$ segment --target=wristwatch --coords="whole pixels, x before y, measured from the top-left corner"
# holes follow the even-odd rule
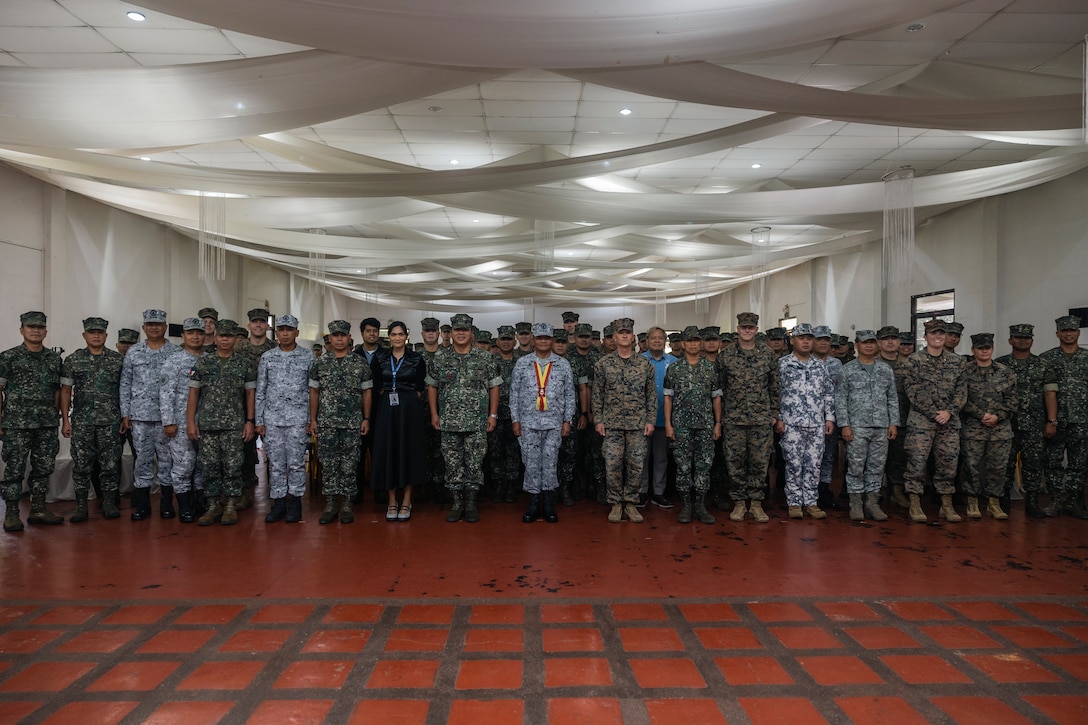
[[[1057,419],[1053,419],[1051,420],[1047,420],[1047,423],[1053,425],[1058,425],[1059,421]]]

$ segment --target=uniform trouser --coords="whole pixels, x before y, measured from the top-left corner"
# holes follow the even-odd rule
[[[579,445],[579,432],[572,429],[571,433],[566,438],[562,438],[559,451],[558,464],[558,477],[561,484],[568,485],[573,483]]]
[[[624,503],[638,503],[638,490],[646,457],[647,439],[642,429],[632,430],[624,430],[608,429],[603,439],[602,450],[605,464],[607,491],[607,502],[611,504]]]
[[[186,425],[179,424],[175,436],[168,439],[171,459],[170,484],[176,493],[181,494],[189,492],[194,488],[199,490],[203,490],[203,477],[201,469],[197,464],[198,452],[198,444],[188,438]]]
[[[723,435],[718,441],[713,441],[714,455],[709,475],[710,483],[710,491],[716,501],[722,501],[727,498],[730,487],[730,478],[727,474],[727,470],[724,428]]]
[[[939,495],[950,495],[954,493],[954,481],[956,476],[960,449],[960,431],[946,425],[938,428],[908,428],[905,443],[907,466],[904,481],[907,492],[919,495],[923,493],[926,481],[926,470],[929,457],[932,452],[934,463],[933,483]]]
[[[677,469],[676,487],[679,492],[684,493],[693,490],[698,494],[704,494],[710,489],[710,472],[715,454],[715,448],[712,429],[700,428],[698,429],[674,429],[675,439],[673,454]]]
[[[846,444],[847,463],[846,488],[848,494],[874,493],[880,491],[889,448],[888,429],[884,427],[853,427],[853,440]]]
[[[1058,427],[1058,434],[1053,438],[1047,440],[1047,484],[1052,494],[1061,493],[1075,495],[1084,490],[1086,472],[1088,468],[1088,426],[1074,426],[1063,422]],[[1063,470],[1062,463],[1064,456],[1067,460]]]
[[[106,425],[97,425],[74,423],[72,432],[71,447],[74,487],[77,498],[84,497],[89,493],[94,472],[97,464],[101,489],[103,493],[113,493],[119,490],[119,464],[123,439],[119,432],[119,421]]]
[[[442,431],[441,444],[446,470],[446,487],[451,490],[478,491],[483,483],[483,462],[487,448],[487,435],[486,431],[454,432]]]
[[[768,424],[750,426],[725,424],[722,441],[728,475],[731,480],[730,496],[733,501],[752,500],[765,500],[767,491],[767,474],[774,443],[772,427]]]
[[[585,486],[585,490],[596,488],[601,482],[601,476],[597,474],[600,464],[602,438],[597,433],[594,426],[588,426],[579,433],[580,439],[577,448],[578,462],[577,469],[579,477]]]
[[[813,506],[817,504],[819,478],[825,434],[823,427],[800,427],[787,424],[781,439],[781,444],[786,472],[786,494],[787,504],[791,506]]]
[[[139,488],[150,488],[156,480],[156,461],[160,483],[171,482],[171,461],[169,443],[169,438],[165,435],[161,421],[131,421],[132,443],[135,452],[134,471],[134,487]]]
[[[888,442],[888,450],[885,468],[889,484],[893,486],[903,486],[904,484],[907,461],[905,442],[907,435],[907,429],[900,425],[896,439]]]
[[[519,440],[522,460],[525,466],[523,489],[530,494],[537,494],[543,491],[550,491],[558,489],[557,463],[562,440],[561,429],[534,429],[523,427]]]
[[[283,498],[289,493],[294,496],[304,496],[307,479],[305,465],[306,447],[309,439],[304,423],[290,426],[266,425],[263,439],[265,456],[269,463],[268,481],[270,498],[277,499]]]
[[[423,438],[427,457],[427,480],[429,488],[433,492],[438,490],[444,478],[444,462],[441,450],[441,433],[433,428],[430,424],[429,414],[426,418]]]
[[[20,498],[28,459],[30,463],[29,489],[33,497],[44,497],[48,494],[49,479],[54,470],[56,457],[59,451],[59,442],[57,426],[42,428],[4,428],[2,438],[2,459],[5,465],[0,494],[5,501],[14,502]]]
[[[993,498],[1000,498],[1005,494],[1006,482],[1005,474],[1012,442],[1010,437],[982,439],[964,437],[961,441],[962,454],[966,474],[963,478],[962,490],[969,496],[987,496]]]
[[[362,449],[362,442],[358,428],[319,428],[317,436],[318,456],[322,463],[322,493],[326,496],[340,495],[354,497],[357,492],[357,471]]]
[[[819,483],[830,483],[831,481],[835,457],[837,453],[840,436],[839,428],[836,426],[830,435],[825,435],[824,446],[824,451],[821,460],[819,478]]]
[[[518,438],[513,435],[511,419],[498,419],[494,430],[487,434],[487,459],[490,466],[491,480],[496,483],[501,482],[516,482],[521,474],[522,454],[523,449],[519,444]]]
[[[257,435],[251,440],[243,443],[243,465],[242,469],[245,485],[255,485],[258,479],[256,472],[256,467],[259,463],[259,457],[257,451]]]
[[[668,451],[668,441],[664,427],[655,427],[654,432],[647,442],[648,457],[644,464],[640,484],[640,495],[647,495],[650,491],[650,477],[652,473],[654,495],[663,496],[667,487]]]
[[[1015,482],[1017,458],[1019,457],[1021,483],[1025,492],[1038,494],[1044,491],[1044,474],[1046,463],[1046,449],[1042,421],[1040,421],[1038,430],[1026,431],[1014,429],[1012,442],[1006,475],[1006,490],[1010,490]]]
[[[206,495],[234,497],[241,496],[244,455],[243,431],[239,429],[209,431],[202,429],[198,453],[198,460],[202,468]]]

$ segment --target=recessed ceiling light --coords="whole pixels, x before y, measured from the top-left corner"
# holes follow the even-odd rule
[[[632,114],[634,112],[629,108],[623,108],[619,111],[620,115],[622,115],[627,116]]]
[[[356,269],[355,272],[360,274],[364,271],[361,269]]]
[[[131,20],[137,22],[142,22],[146,20],[146,16],[142,13],[135,11],[130,11],[126,13],[126,17]]]
[[[906,27],[906,32],[917,32],[923,30],[926,26],[922,23],[914,23]]]
[[[472,222],[475,223],[479,223],[480,221],[480,219],[472,219]]]
[[[441,106],[433,105],[428,107],[429,112],[435,113],[439,112],[443,110]]]
[[[751,168],[756,169],[758,169],[762,167],[763,166],[759,163],[753,163],[752,165],[751,163]]]
[[[455,159],[451,159],[449,163],[452,165],[458,165],[459,163],[459,161]]]
[[[142,161],[150,161],[151,159],[151,157],[147,156],[141,156],[138,158]]]

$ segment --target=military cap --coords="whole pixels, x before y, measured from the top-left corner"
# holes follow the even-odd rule
[[[167,314],[165,311],[157,309],[148,309],[143,311],[143,323],[165,323],[167,320]]]
[[[638,341],[642,342],[646,341],[648,337],[648,333],[644,332],[640,332],[637,336]]]
[[[123,328],[118,331],[117,336],[118,342],[129,344],[133,344],[139,342],[140,335],[138,331],[130,328]]]
[[[198,330],[203,331],[205,327],[203,319],[199,317],[190,317],[183,320],[183,331],[187,332],[189,331]]]
[[[799,323],[792,329],[792,337],[811,336],[815,337],[813,326],[809,323]]]
[[[448,333],[452,331],[452,326],[448,324],[442,324],[439,331]]]
[[[235,323],[234,326],[234,333],[236,337],[241,338],[248,338],[249,333],[247,329],[239,324]]]
[[[106,331],[108,328],[108,321],[100,317],[88,317],[82,321],[84,332],[96,331]]]
[[[710,339],[718,339],[720,335],[720,326],[709,326],[700,330],[700,335],[703,340]]]
[[[45,327],[47,323],[47,317],[44,312],[36,311],[29,311],[20,315],[20,322],[21,326],[40,326]]]
[[[837,335],[833,336],[830,327],[825,325],[813,326],[813,333],[815,338],[826,338],[833,339],[842,337]]]
[[[531,333],[532,326],[530,322],[524,321],[517,323],[514,327],[515,331],[519,334],[524,333]]]
[[[323,343],[327,344],[330,342],[328,333],[327,333],[322,336],[322,339]]]
[[[623,331],[634,332],[635,323],[633,319],[629,318],[619,318],[614,320],[612,324],[615,332],[621,332]]]
[[[476,342],[481,342],[492,343],[492,334],[490,331],[480,330],[475,333],[475,338]]]
[[[567,330],[563,328],[558,328],[553,331],[553,337],[556,342],[569,342],[569,336]]]
[[[328,323],[327,328],[329,332],[329,335],[336,334],[344,334],[351,335],[351,323],[345,320],[335,320]]]
[[[765,343],[768,338],[767,334],[761,331],[756,333],[755,340],[758,342]]]
[[[247,318],[249,321],[258,320],[267,320],[271,313],[266,308],[255,308],[247,311]]]
[[[785,328],[779,327],[771,328],[765,331],[766,339],[775,340],[785,340],[787,335]]]
[[[592,326],[587,323],[579,323],[575,325],[575,336],[592,336]]]
[[[926,321],[924,324],[926,334],[933,332],[946,332],[946,322],[937,318]]]
[[[897,327],[888,325],[890,326],[884,326],[879,329],[876,334],[878,340],[880,340],[900,336],[900,332]]]
[[[1060,317],[1055,320],[1056,327],[1056,331],[1069,330],[1079,330],[1081,326],[1081,321],[1077,316],[1070,315]]]
[[[480,332],[480,328],[474,325],[473,324],[470,328],[471,336],[475,339],[476,335]]]
[[[963,331],[964,327],[961,323],[955,322],[945,322],[945,329],[946,333],[961,335]]]
[[[591,331],[591,334],[594,340],[600,340],[602,335],[601,331],[595,329]]]
[[[690,325],[685,327],[679,335],[681,341],[702,340],[701,329],[694,325]]]
[[[451,329],[456,329],[471,330],[473,326],[473,318],[465,313],[459,313],[451,316]]]
[[[900,344],[912,345],[916,345],[916,339],[913,332],[909,331],[904,331],[899,333]]]
[[[874,341],[878,339],[877,333],[872,330],[865,329],[867,330],[857,330],[855,333],[855,342]]]
[[[237,335],[238,326],[235,321],[228,319],[221,319],[216,321],[215,328],[216,335]]]
[[[971,348],[993,348],[994,333],[977,333],[972,335],[971,336]]]
[[[437,318],[429,317],[421,320],[420,327],[421,331],[438,331],[440,328],[440,323]]]
[[[552,325],[546,322],[537,322],[532,325],[532,335],[535,337],[554,337],[554,331]]]
[[[506,325],[502,325],[498,327],[497,334],[497,339],[512,339],[516,337],[514,326]]]
[[[758,326],[759,318],[758,314],[751,312],[744,312],[737,314],[737,322],[738,326]]]
[[[1010,325],[1009,332],[1010,337],[1027,338],[1033,338],[1033,325],[1025,323]]]
[[[849,339],[845,336],[837,334],[828,334],[826,335],[815,335],[818,337],[827,337],[831,339],[832,346],[839,347],[847,344]],[[817,328],[814,328],[814,333]],[[829,328],[827,328],[829,332]]]
[[[567,311],[562,313],[562,319],[564,323],[569,322],[578,322],[580,317],[578,313],[571,311]]]
[[[197,317],[202,319],[210,317],[217,321],[219,319],[219,315],[218,311],[214,308],[210,307],[206,307],[201,309],[197,314]]]
[[[674,343],[682,340],[682,333],[678,332],[668,334],[668,340]]]
[[[275,323],[276,328],[281,327],[298,328],[299,322],[297,318],[288,314],[276,316]]]
[[[723,332],[721,338],[723,342],[736,342],[738,335],[734,332]]]
[[[607,324],[603,330],[603,334],[604,338],[613,337],[615,332],[615,328],[614,324]]]
[[[312,350],[318,350],[323,349],[323,345],[320,343],[316,342],[312,344]]]

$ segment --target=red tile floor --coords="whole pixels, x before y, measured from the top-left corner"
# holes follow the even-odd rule
[[[264,504],[243,514],[239,526],[201,528],[172,521],[104,521],[95,513],[87,524],[32,529],[0,538],[0,723],[353,723],[409,724],[718,723],[1087,723],[1088,710],[1088,525],[1070,518],[1027,522],[1018,507],[1009,522],[911,525],[899,513],[887,524],[852,524],[840,512],[821,522],[789,522],[777,510],[771,523],[676,525],[674,512],[650,507],[645,524],[608,524],[605,509],[587,502],[560,511],[561,523],[521,525],[519,506],[485,504],[479,524],[447,524],[438,506],[419,506],[410,523],[387,524],[374,503],[360,504],[354,525],[317,525],[318,499],[309,499],[303,525],[263,524]]]

